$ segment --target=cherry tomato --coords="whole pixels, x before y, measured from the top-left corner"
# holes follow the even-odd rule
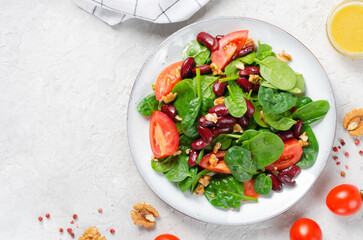
[[[230,170],[229,170],[227,165],[223,161],[226,151],[218,151],[215,155],[219,160],[217,164],[217,165],[214,166],[210,165],[209,161],[210,157],[213,153],[210,153],[204,156],[199,164],[199,166],[210,171],[221,173],[231,174]]]
[[[152,115],[150,120],[149,135],[151,148],[154,155],[157,158],[165,157],[170,155],[177,151],[178,146],[179,142],[179,136],[176,125],[175,125],[174,121],[165,114],[159,111],[155,111]]]
[[[219,48],[216,50],[212,51],[211,56],[211,61],[217,65],[220,69],[223,69],[229,62],[236,51],[240,51],[242,49],[246,42],[248,34],[248,30],[242,30],[244,31],[239,31],[233,32],[225,36],[219,40]]]
[[[171,234],[162,234],[155,238],[155,240],[181,240],[175,236]]]
[[[322,232],[318,224],[314,221],[308,218],[301,218],[293,224],[290,230],[290,240],[322,240]]]
[[[359,190],[356,186],[349,184],[344,184],[334,187],[328,194],[326,200],[326,204],[331,211],[336,214],[341,216],[345,216],[352,215],[356,213],[361,209],[362,205],[362,196]]]
[[[255,179],[254,181],[253,179],[249,181],[243,182],[244,186],[244,194],[247,196],[258,198],[260,196],[259,194],[255,192],[254,187],[254,183]]]
[[[170,65],[163,70],[159,75],[155,83],[155,91],[156,99],[159,100],[164,96],[168,95],[172,90],[176,83],[182,80],[181,76],[180,75],[180,70],[183,63],[183,61],[181,61]]]
[[[270,170],[279,170],[284,169],[292,165],[293,165],[299,161],[302,155],[303,150],[299,143],[297,139],[291,139],[284,142],[284,150],[282,154],[278,160],[271,164],[265,167],[265,169]]]

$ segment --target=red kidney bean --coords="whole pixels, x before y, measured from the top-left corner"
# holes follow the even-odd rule
[[[250,76],[248,75],[253,74],[258,75],[260,71],[259,67],[252,66],[248,66],[250,67],[246,67],[245,69],[239,71],[239,75],[243,77]]]
[[[209,146],[210,143],[208,143],[204,142],[202,138],[195,140],[191,145],[192,149],[196,150],[200,150],[208,146]]]
[[[254,92],[258,92],[260,87],[260,84],[256,84],[254,85],[253,86],[253,90]]]
[[[218,35],[214,38],[218,41],[225,36],[223,35]]]
[[[192,69],[192,72],[195,76],[196,74],[196,69],[199,68],[200,70],[200,74],[203,75],[208,74],[212,71],[210,65],[202,65],[198,66]]]
[[[281,182],[286,185],[290,186],[294,186],[296,183],[296,182],[290,175],[280,172],[279,173],[277,176],[277,177],[280,181]]]
[[[215,126],[215,123],[211,121],[206,120],[205,116],[202,116],[201,118],[200,116],[199,123],[202,127],[211,127]]]
[[[209,143],[211,143],[213,139],[212,133],[210,129],[202,127],[203,126],[198,126],[197,129],[200,135],[204,142]]]
[[[193,57],[188,57],[183,63],[181,67],[180,74],[181,78],[183,79],[192,77],[192,72],[194,65],[195,62]]]
[[[249,125],[249,121],[247,117],[245,116],[243,116],[237,119],[237,123],[240,124],[241,127],[244,128],[242,127],[247,127]]]
[[[201,44],[208,48],[208,49],[212,51],[215,50],[219,48],[219,44],[217,40],[212,36],[209,34],[205,32],[200,32],[197,36],[197,41]]]
[[[215,81],[213,85],[213,91],[218,97],[223,95],[225,91],[226,87],[228,84],[228,82],[219,82],[219,79]],[[222,78],[224,78],[223,76]]]
[[[296,120],[296,124],[292,126],[292,129],[291,129],[293,133],[295,138],[299,138],[299,136],[300,136],[302,132],[303,122],[301,119],[297,119],[299,120]]]
[[[238,57],[238,52],[236,51],[232,57],[231,60],[232,61],[236,60],[239,56]]]
[[[211,129],[212,135],[213,137],[217,137],[218,135],[223,134],[229,133],[232,129],[232,127],[227,126],[225,127],[220,127],[222,128],[216,127],[212,127]]]
[[[244,77],[241,77],[237,79],[237,83],[243,90],[243,91],[247,92],[251,92],[249,91],[252,90],[253,87],[251,83]]]
[[[281,173],[287,174],[288,175],[293,178],[297,176],[301,171],[301,168],[300,167],[296,165],[293,165],[285,169],[278,171]]]
[[[278,178],[272,173],[267,173],[266,175],[270,177],[272,181],[272,190],[276,191],[280,191],[282,188],[282,184]]]
[[[229,112],[228,111],[227,106],[226,108],[225,104],[218,104],[220,105],[216,105],[211,108],[208,112],[211,113],[215,113],[219,116],[224,116],[228,115]]]
[[[243,47],[241,51],[238,53],[239,57],[242,57],[248,54],[253,52],[253,47],[254,49],[253,45],[248,45],[244,47]]]
[[[255,107],[254,106],[249,100],[245,98],[247,107],[247,109],[246,114],[245,112],[246,117],[251,118],[253,115],[255,111]]]
[[[216,125],[216,127],[228,127],[232,126],[236,123],[236,119],[231,116],[222,116],[218,118]]]
[[[292,107],[290,110],[291,113],[293,113],[299,108],[295,107]]]
[[[285,131],[281,132],[277,132],[276,135],[278,135],[281,139],[282,141],[286,141],[294,138],[294,135],[292,131]]]
[[[251,152],[250,156],[251,156],[252,159],[253,157],[254,156],[252,152]]]
[[[175,106],[171,104],[166,104],[161,107],[161,111],[166,114],[166,115],[172,119],[174,119],[177,114],[177,110]]]
[[[198,152],[194,150],[190,150],[190,152],[188,160],[188,165],[193,167],[194,166],[196,165],[197,159],[199,154]]]

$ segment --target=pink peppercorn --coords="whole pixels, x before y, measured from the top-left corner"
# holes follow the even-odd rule
[[[359,145],[360,143],[360,142],[357,138],[355,141],[355,145]]]
[[[76,215],[75,213],[73,216],[73,219],[77,219],[78,217],[77,213]]]
[[[333,151],[335,152],[339,152],[338,151],[337,147],[333,147]]]
[[[63,228],[60,228],[59,231],[60,232],[62,233],[63,232]]]
[[[99,210],[98,208],[98,212],[101,213],[104,211],[100,208]]]
[[[38,217],[39,222],[40,221],[43,221],[43,218],[42,217]]]
[[[363,151],[362,150],[358,152],[360,153],[358,154],[363,155]]]
[[[346,151],[344,155],[347,157],[349,157],[349,153],[347,152]]]
[[[110,229],[110,233],[114,234],[115,232],[115,230],[114,229]]]
[[[67,232],[71,233],[72,232],[72,228],[69,228],[68,227]]]
[[[48,212],[46,215],[46,218],[50,218],[50,214]]]

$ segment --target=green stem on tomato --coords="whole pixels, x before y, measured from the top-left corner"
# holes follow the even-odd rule
[[[201,98],[202,97],[201,84],[200,69],[198,68],[196,68],[196,72],[197,84],[197,90],[198,98]]]
[[[236,75],[238,76],[233,76],[220,79],[219,80],[220,84],[222,82],[232,81],[236,80],[241,76]]]

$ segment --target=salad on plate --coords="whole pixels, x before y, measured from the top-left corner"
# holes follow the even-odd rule
[[[171,181],[183,192],[189,190],[191,194],[203,194],[212,205],[222,208],[239,208],[243,200],[257,201],[259,196],[270,194],[271,190],[281,191],[283,185],[291,187],[295,185],[297,176],[303,168],[308,168],[314,164],[318,156],[319,146],[310,124],[323,118],[330,108],[327,100],[313,100],[305,95],[305,82],[302,74],[295,72],[288,64],[292,57],[284,52],[275,55],[271,46],[249,39],[247,29],[213,37],[208,33],[200,32],[195,39],[186,44],[181,54],[182,60],[172,64],[162,70],[152,87],[153,93],[141,100],[136,109],[143,115],[150,117],[149,135],[152,154],[151,167]]]

